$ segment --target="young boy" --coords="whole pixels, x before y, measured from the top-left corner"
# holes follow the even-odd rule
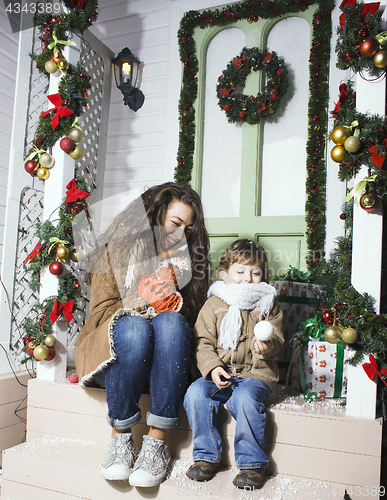
[[[266,420],[265,401],[278,380],[278,370],[275,356],[280,350],[284,341],[282,330],[282,312],[275,301],[275,289],[267,283],[267,261],[265,252],[261,245],[246,239],[239,239],[229,246],[221,258],[218,273],[220,280],[212,284],[208,292],[208,299],[199,314],[194,331],[194,351],[196,364],[202,376],[191,384],[185,396],[184,404],[193,434],[193,463],[186,473],[189,478],[198,481],[206,481],[212,478],[220,464],[222,448],[221,437],[216,427],[219,407],[223,403],[236,421],[234,449],[236,464],[240,471],[232,483],[239,488],[258,489],[263,485],[268,458],[264,451],[265,443],[264,433]],[[268,338],[268,335],[259,335],[260,328],[273,337],[263,342],[256,337]]]

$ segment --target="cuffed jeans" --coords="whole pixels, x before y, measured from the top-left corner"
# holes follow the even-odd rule
[[[265,437],[264,433],[266,421],[265,402],[270,393],[270,388],[262,381],[251,378],[243,378],[231,377],[231,384],[228,388],[219,390],[212,380],[200,378],[191,384],[184,399],[184,405],[193,434],[193,461],[203,460],[208,462],[215,463],[221,461],[222,441],[217,426],[218,413],[220,405],[224,404],[236,422],[234,447],[236,464],[239,469],[248,469],[262,467],[266,468],[268,464],[268,458],[264,451],[265,445]]]
[[[108,409],[108,421],[111,426],[119,430],[127,430],[140,421],[141,415],[138,402],[145,385],[149,380],[150,398],[150,410],[147,416],[147,424],[162,429],[170,429],[176,427],[179,422],[178,414],[185,392],[189,366],[191,331],[189,324],[181,314],[171,311],[167,311],[159,314],[151,321],[135,316],[124,316],[119,318],[113,329],[114,351],[117,359],[105,371],[105,381]]]

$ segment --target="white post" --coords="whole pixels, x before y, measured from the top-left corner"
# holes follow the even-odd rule
[[[382,245],[383,211],[380,203],[376,211],[371,213],[364,211],[355,201],[354,208],[352,261],[352,284],[357,291],[362,294],[366,292],[375,299],[375,310],[379,313],[381,290]],[[346,415],[367,418],[376,418],[377,384],[369,379],[362,367],[362,363],[369,360],[364,359],[355,366],[349,366],[348,377]],[[377,114],[384,116],[386,97],[386,83],[384,78],[379,82],[368,82],[357,75],[356,86],[356,108],[359,112]],[[363,166],[355,180],[355,185],[368,175],[368,168]]]
[[[43,220],[51,219],[52,221],[58,218],[58,208],[66,194],[66,186],[74,176],[74,160],[66,153],[61,150],[58,139],[52,150],[52,154],[55,159],[55,165],[50,171],[50,177],[45,181],[44,204]],[[62,315],[53,325],[53,332],[56,338],[55,350],[56,354],[54,359],[50,361],[41,361],[37,363],[37,377],[42,379],[51,380],[57,380],[66,378],[67,360],[67,347],[68,325]],[[40,299],[42,303],[49,296],[57,295],[58,287],[58,278],[50,273],[46,265],[41,274],[41,280]],[[69,63],[76,64],[79,59],[79,46],[75,47],[66,47],[62,52],[63,56]],[[62,75],[59,71],[53,75],[50,75],[50,84],[48,94],[49,96],[58,92],[58,85]],[[48,100],[48,107],[53,107]]]

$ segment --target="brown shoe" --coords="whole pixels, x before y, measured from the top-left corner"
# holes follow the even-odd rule
[[[265,468],[256,468],[254,469],[242,469],[234,479],[233,484],[237,487],[242,489],[251,490],[260,489],[263,485],[265,477]]]
[[[213,463],[201,460],[194,462],[186,472],[187,477],[193,480],[198,481],[206,481],[210,480],[214,476],[217,471],[219,467],[219,462]]]

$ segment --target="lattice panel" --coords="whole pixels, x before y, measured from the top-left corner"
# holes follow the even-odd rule
[[[21,192],[18,231],[18,240],[16,252],[15,273],[15,279],[12,302],[13,308],[13,313],[10,343],[14,359],[18,364],[25,357],[21,350],[23,346],[21,325],[26,317],[31,315],[31,309],[38,300],[38,295],[29,288],[29,274],[24,269],[24,262],[29,253],[33,250],[38,241],[34,235],[36,222],[42,222],[43,212],[43,192],[36,189],[27,187]]]
[[[42,221],[44,192],[31,188],[27,188],[21,193],[18,243],[16,258],[16,272],[12,304],[14,319],[12,323],[11,336],[12,354],[17,365],[24,358],[22,337],[24,333],[20,327],[27,315],[31,317],[31,307],[40,299],[30,289],[28,285],[29,277],[23,268],[24,260],[36,245],[37,240],[34,236],[36,221]],[[91,194],[96,187],[96,177],[99,140],[105,67],[104,60],[82,39],[82,53],[81,58],[86,71],[90,75],[92,87],[88,92],[88,105],[78,124],[84,132],[85,138],[81,144],[84,152],[83,157],[75,163],[75,173],[86,180],[87,189]],[[27,114],[25,146],[26,153],[33,142],[40,114],[47,109],[47,100],[48,80],[37,71],[34,62],[31,67],[29,104]],[[82,266],[82,262],[76,263],[69,261],[70,267],[77,278],[83,291],[83,297],[77,300],[77,307],[73,314],[74,318],[69,324],[68,347],[73,346],[79,333],[85,322],[89,292],[85,282],[85,270]],[[34,45],[31,49],[38,54],[41,50],[41,43],[35,31]]]

